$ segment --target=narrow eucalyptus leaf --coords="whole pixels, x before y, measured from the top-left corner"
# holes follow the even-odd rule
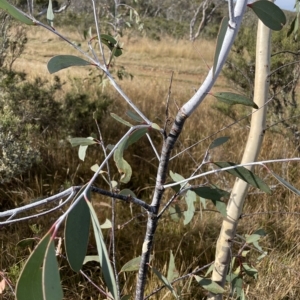
[[[59,55],[51,58],[48,63],[47,66],[49,73],[52,74],[66,68],[74,66],[85,66],[92,65],[91,63],[87,61],[76,56],[70,55]]]
[[[194,188],[192,189],[196,194],[202,198],[208,199],[211,200],[219,212],[221,213],[223,217],[227,217],[227,206],[225,202],[224,203],[224,199],[228,199],[230,195],[231,194],[223,190],[217,188],[205,187],[200,187],[198,188]]]
[[[47,12],[47,20],[52,27],[53,25],[54,15],[52,5],[52,0],[49,0],[49,2]]]
[[[79,145],[83,146],[87,146],[92,145],[98,143],[93,139],[95,138],[89,137],[87,138],[70,138],[69,141],[71,143],[72,147],[81,146]]]
[[[296,16],[293,20],[287,33],[287,37],[288,37],[293,33],[295,33],[296,29],[296,22],[298,18]]]
[[[293,186],[278,175],[271,171],[270,171],[271,173],[279,182],[281,184],[297,195],[300,195],[300,191]]]
[[[179,298],[174,288],[173,287],[164,275],[161,274],[158,270],[153,267],[152,266],[152,270],[155,274],[163,283],[171,292],[175,298],[175,299],[179,299]]]
[[[214,267],[214,263],[212,264],[211,264],[206,273],[205,276],[206,277],[213,271]]]
[[[243,289],[243,280],[240,276],[236,276],[232,281],[231,284],[232,294],[233,296],[235,292],[237,296],[240,297]]]
[[[42,276],[43,296],[43,300],[58,300],[63,299],[63,292],[59,272],[59,267],[57,262],[55,249],[53,240],[50,240],[46,250],[43,265]]]
[[[84,146],[80,145],[78,151],[78,155],[80,160],[84,161],[86,155],[86,151],[88,147],[89,146]]]
[[[230,105],[240,104],[243,105],[252,107],[256,109],[258,109],[258,106],[251,100],[244,96],[238,94],[227,92],[220,92],[212,94],[215,97],[220,101],[224,102]]]
[[[120,272],[126,272],[135,271],[139,270],[139,268],[141,261],[141,256],[139,256],[137,257],[132,259],[123,265]],[[153,258],[153,255],[150,256],[150,262]]]
[[[236,167],[236,168],[225,171],[239,178],[253,186],[267,193],[271,193],[271,191],[269,187],[257,176],[252,172],[244,167]],[[233,166],[237,165],[231,162],[214,162],[214,164],[220,168],[224,168]]]
[[[130,181],[132,173],[132,169],[130,165],[128,163],[123,157],[124,150],[126,146],[128,139],[128,137],[126,137],[121,143],[115,151],[114,154],[114,160],[118,169],[118,170],[121,175],[120,181],[124,183],[128,183]]]
[[[223,44],[226,32],[228,28],[229,17],[224,17],[221,22],[221,23],[217,39],[217,43],[214,57],[213,70],[213,75],[214,77],[215,73],[219,57],[220,52]]]
[[[5,0],[0,0],[0,8],[2,8],[4,10],[14,18],[23,23],[27,25],[35,25],[35,24],[26,14],[15,7]]]
[[[210,292],[214,293],[215,294],[220,294],[224,293],[224,289],[216,283],[212,281],[213,280],[207,278],[203,278],[199,276],[195,275],[195,278],[198,283],[199,284],[204,288]]]
[[[186,194],[185,196],[185,200],[187,205],[187,211],[184,212],[184,225],[185,225],[189,224],[193,217],[195,213],[195,210],[194,203],[196,200],[196,195],[194,192],[189,190]]]
[[[216,139],[210,144],[209,149],[212,149],[218,147],[223,144],[227,142],[229,139],[229,137],[221,137]]]
[[[194,191],[197,195],[206,199],[221,201],[230,197],[230,193],[226,191],[216,188],[206,187],[208,186],[202,186],[204,187],[193,188],[192,191]]]
[[[104,242],[103,236],[99,222],[95,211],[91,203],[87,201],[87,204],[90,210],[91,218],[96,242],[98,253],[101,269],[104,279],[105,282],[108,289],[112,295],[114,299],[118,299],[117,285],[116,284],[115,277],[112,266],[111,267],[110,257],[108,253],[107,248]]]
[[[81,192],[80,192],[75,199],[81,198],[77,204],[73,208],[68,215],[66,219],[64,237],[65,247],[67,258],[71,268],[76,272],[79,272],[83,264],[86,254],[88,245],[88,241],[90,228],[90,222],[91,220],[90,211],[86,201]],[[88,192],[88,196],[90,199],[90,192]]]
[[[16,299],[21,300],[38,300],[43,299],[42,278],[42,268],[43,262],[47,248],[51,238],[51,232],[48,232],[42,239],[33,251],[27,260],[19,277],[16,288]]]
[[[117,115],[113,113],[109,114],[116,120],[121,123],[129,127],[133,127],[134,126],[130,123],[126,121]]]
[[[170,283],[172,281],[179,276],[179,273],[177,269],[176,269],[174,256],[172,252],[172,250],[170,250],[170,256],[168,268],[167,279]]]
[[[130,134],[127,140],[127,142],[125,148],[126,149],[131,145],[135,143],[141,138],[148,132],[148,129],[146,128],[140,128],[136,130]]]
[[[249,266],[247,263],[243,263],[242,266],[243,266],[243,270],[245,271],[247,275],[255,279],[257,279],[258,273],[257,269],[254,268]]]
[[[139,123],[143,123],[144,121],[140,116],[136,114],[131,111],[128,110],[126,113],[127,116],[133,120]]]

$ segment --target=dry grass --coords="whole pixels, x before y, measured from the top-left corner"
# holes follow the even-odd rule
[[[144,38],[126,37],[122,39],[125,54],[117,60],[116,64],[125,66],[127,71],[134,75],[134,81],[127,80],[119,82],[125,92],[149,118],[160,125],[164,125],[166,102],[171,74],[174,72],[170,105],[170,118],[174,118],[179,106],[190,98],[207,73],[207,65],[211,65],[214,51],[213,43],[201,40],[192,44],[186,41],[176,41],[166,38],[159,42]],[[251,189],[243,212],[252,215],[242,218],[238,230],[239,235],[248,234],[259,228],[264,228],[268,234],[261,245],[270,253],[262,262],[255,266],[259,271],[258,281],[245,280],[245,286],[249,299],[300,299],[300,260],[299,256],[300,244],[299,216],[292,214],[300,211],[299,200],[296,196],[281,186],[277,186],[272,195],[258,194]],[[167,217],[161,221],[155,241],[152,265],[165,273],[170,249],[176,256],[176,265],[181,275],[214,260],[214,249],[221,223],[221,216],[210,212],[198,213],[189,226],[173,222]],[[17,62],[18,70],[26,70],[31,78],[38,76],[51,79],[46,69],[46,62],[55,54],[70,53],[70,47],[66,46],[63,41],[38,28],[33,28],[28,32],[29,42],[25,55]],[[76,151],[66,150],[59,153],[49,155],[49,161],[57,167],[57,173],[44,175],[53,178],[51,187],[44,186],[45,178],[36,171],[29,172],[30,188],[20,180],[18,188],[6,193],[11,206],[19,205],[15,194],[20,193],[26,203],[35,195],[45,196],[45,192],[52,194],[66,181],[68,167],[74,170],[79,164]],[[24,258],[32,250],[29,246],[25,253],[15,250],[14,244],[23,238],[38,237],[45,233],[54,220],[54,215],[48,219],[32,220],[29,224],[37,224],[41,226],[40,232],[34,232],[24,223],[1,229],[0,235],[3,247],[1,251],[0,270],[7,272],[9,278],[15,283],[15,275]],[[188,120],[174,154],[232,123],[230,118],[212,107],[216,104],[214,98],[208,97],[195,114]],[[150,201],[157,165],[153,154],[144,140],[133,149],[133,156],[127,156],[134,167],[133,181],[128,187],[134,189],[143,200]],[[215,160],[227,160],[239,162],[242,155],[248,132],[247,121],[243,121],[204,141],[189,151],[199,164],[210,142],[217,136],[230,136],[230,141],[213,154]],[[117,232],[117,249],[118,267],[140,254],[145,230],[145,216],[141,216]],[[80,276],[68,270],[66,262],[62,260],[63,284],[67,299],[102,299],[93,288]],[[297,156],[296,146],[287,137],[267,131],[260,159],[268,159]],[[292,163],[282,165],[276,164],[269,167],[296,186],[300,187],[300,183],[297,165]],[[171,170],[186,177],[197,167],[188,154],[184,154],[171,163]],[[126,129],[107,119],[101,125],[107,139],[107,143],[113,143]],[[193,283],[189,291],[188,281],[179,284],[183,289],[183,299],[202,299],[206,294]],[[61,79],[69,82],[74,77],[87,77],[88,71],[82,68],[72,68],[60,72]],[[109,93],[116,99],[110,110],[120,115],[124,115],[126,105],[115,91],[109,88]],[[117,203],[118,225],[123,224],[131,218],[130,208],[122,203]],[[124,287],[124,292],[132,295],[134,291],[135,273],[119,276]],[[212,176],[211,180],[230,190],[233,183],[232,177]],[[97,284],[101,284],[98,267],[89,265],[84,268]],[[97,151],[89,153],[92,157],[79,168],[86,170],[97,160],[101,160]],[[101,220],[110,216],[110,209],[99,204],[95,206]],[[147,287],[147,294],[160,284],[151,272]],[[257,169],[257,173],[270,184],[276,184],[275,180],[268,175],[265,170]],[[229,86],[221,76],[213,90],[228,90]],[[150,299],[173,299],[165,290]],[[285,211],[290,214],[257,214],[257,212]],[[73,33],[71,39],[84,45],[79,34]],[[161,138],[154,134],[154,138],[160,150]],[[95,203],[108,202],[102,197],[97,197]],[[88,253],[95,253],[95,248],[91,243]],[[133,216],[140,213],[139,208],[133,208]],[[241,115],[246,112],[237,108],[236,115]],[[82,181],[87,180],[90,175],[87,170]],[[81,88],[91,89],[82,82]],[[117,177],[117,172],[113,168],[113,175]],[[70,86],[66,85],[65,90],[69,90]]]

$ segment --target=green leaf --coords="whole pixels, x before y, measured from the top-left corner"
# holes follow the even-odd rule
[[[26,14],[15,7],[5,0],[0,0],[0,8],[1,8],[6,11],[14,18],[23,23],[29,25],[35,25],[35,24]]]
[[[213,76],[215,75],[215,71],[217,66],[218,61],[220,52],[223,44],[226,32],[228,28],[229,17],[224,17],[221,22],[221,23],[217,39],[217,43],[214,57],[213,72]]]
[[[127,272],[140,270],[139,269],[141,261],[141,256],[139,256],[137,257],[132,259],[123,265],[120,272]],[[153,255],[150,255],[150,262],[153,259]]]
[[[214,263],[212,263],[206,273],[205,276],[206,277],[213,271],[214,267]]]
[[[20,241],[15,245],[18,246],[22,248],[26,248],[29,247],[31,248],[33,246],[37,239],[35,238],[28,238],[24,239]]]
[[[252,243],[255,248],[262,252],[263,252],[263,250],[259,244],[258,245],[258,241],[253,241]]]
[[[128,110],[126,113],[127,116],[133,120],[139,123],[144,123],[144,121],[140,116],[136,114],[131,111]]]
[[[258,106],[251,100],[244,96],[238,94],[227,92],[216,92],[218,93],[210,94],[215,97],[220,101],[221,101],[230,105],[241,104],[247,106],[254,107],[252,108],[258,109]]]
[[[222,200],[227,199],[230,197],[230,193],[227,193],[229,192],[217,188],[213,188],[205,186],[202,187],[194,188],[191,190],[194,191],[197,195],[206,199],[208,199],[218,201],[224,201]]]
[[[216,139],[210,144],[209,149],[212,149],[218,147],[223,144],[229,140],[229,137],[221,137]]]
[[[230,193],[220,189],[207,187],[200,187],[198,188],[194,188],[192,189],[198,196],[211,200],[217,209],[222,215],[223,217],[227,217],[227,207],[226,203],[223,202],[224,198],[226,198],[226,199],[230,197]]]
[[[158,131],[161,131],[161,127],[157,124],[156,123],[152,123],[151,125],[151,129],[152,128]]]
[[[99,259],[102,270],[103,277],[108,289],[111,293],[115,299],[119,298],[118,297],[117,288],[114,273],[111,265],[110,260],[106,246],[104,242],[103,236],[99,222],[96,214],[91,203],[90,202],[86,202],[90,210],[93,227],[95,239],[96,241]]]
[[[116,120],[121,123],[129,127],[133,127],[134,126],[130,123],[126,121],[117,115],[113,113],[109,114]]]
[[[139,270],[139,268],[141,260],[141,256],[139,256],[137,257],[132,259],[123,265],[123,267],[122,267],[120,272],[126,272],[135,271]]]
[[[170,173],[169,171],[170,176],[173,180],[174,181],[176,182],[181,181],[185,179],[184,177],[177,173],[173,173],[170,169]],[[174,189],[177,193],[180,189],[179,184],[178,186],[173,186],[172,189]],[[181,187],[185,185],[188,186],[186,183],[184,183],[180,184]]]
[[[170,250],[170,256],[168,268],[167,279],[170,283],[172,281],[179,276],[179,273],[177,269],[176,269],[174,256],[172,252],[172,250]]]
[[[110,50],[111,51],[112,51],[114,56],[118,57],[118,56],[122,55],[122,49],[118,44],[118,43],[112,36],[105,34],[101,34],[100,39],[101,37],[101,42],[107,46]]]
[[[193,217],[195,212],[194,202],[196,201],[196,194],[193,192],[189,190],[186,194],[185,196],[185,200],[187,205],[187,211],[184,211],[183,216],[184,214],[184,225],[185,225],[189,224]]]
[[[171,292],[176,299],[180,299],[179,298],[175,290],[168,280],[167,279],[166,277],[161,274],[158,270],[153,267],[152,266],[152,270],[155,274],[165,285]]]
[[[171,217],[173,221],[178,222],[182,216],[182,213],[179,206],[176,203],[175,208],[171,206],[169,208],[169,212]]]
[[[179,174],[177,173],[173,173],[171,170],[170,172],[170,176],[175,182],[184,180],[185,178]]]
[[[296,35],[299,27],[299,18],[297,15],[292,22],[290,26],[290,28],[288,32],[287,33],[287,37],[289,37],[293,32],[295,36]]]
[[[281,184],[297,195],[300,195],[300,191],[293,186],[278,175],[274,173],[271,170],[270,172],[279,182]]]
[[[264,258],[268,253],[269,252],[263,252],[263,254],[258,257],[257,260],[258,262]]]
[[[49,0],[49,2],[47,12],[47,20],[51,27],[52,26],[53,26],[54,15],[52,5],[52,0]]]
[[[66,68],[74,66],[85,66],[92,65],[91,63],[87,61],[76,56],[70,55],[58,55],[53,57],[49,60],[49,61],[47,65],[48,70],[50,74],[52,74]]]
[[[269,1],[261,0],[247,5],[254,11],[254,12],[257,16],[264,24],[266,26],[273,30],[278,31],[280,31],[286,23],[286,19],[285,15],[281,9],[276,5]]]
[[[112,224],[110,220],[106,219],[104,223],[100,225],[102,226],[100,226],[101,228],[102,229],[108,229],[112,228]]]
[[[258,273],[257,269],[254,268],[249,266],[247,263],[242,263],[243,269],[246,273],[249,276],[255,279],[257,279]]]
[[[246,243],[248,243],[249,244],[257,241],[262,237],[266,235],[265,231],[263,229],[259,229],[261,230],[258,230],[252,234],[250,235],[246,235]]]
[[[269,187],[257,176],[249,170],[244,167],[239,167],[225,171],[227,172],[234,176],[239,178],[253,186],[267,193],[271,193],[271,191]],[[214,164],[220,168],[224,168],[232,166],[233,166],[237,165],[231,162],[214,162]]]
[[[89,146],[84,146],[80,145],[79,147],[78,154],[80,160],[84,161],[86,155],[86,151],[88,147]]]
[[[89,234],[90,226],[90,220],[91,220],[89,208],[81,192],[76,198],[81,197],[79,201],[73,208],[68,215],[66,219],[65,226],[65,247],[67,258],[71,268],[76,272],[79,272],[82,267],[86,254],[87,250]],[[88,196],[90,199],[90,192],[88,192]]]
[[[240,297],[243,289],[243,280],[240,276],[236,276],[231,282],[232,295],[233,293],[233,296],[236,291],[237,296]]]
[[[123,296],[122,296],[121,300],[130,300],[131,298],[131,296],[129,295],[125,295]]]
[[[44,258],[47,247],[51,238],[51,232],[48,232],[39,243],[33,251],[29,257],[22,271],[16,286],[16,299],[21,300],[39,300],[43,299],[42,278],[42,267]]]
[[[220,294],[224,293],[224,289],[216,283],[211,280],[212,279],[205,278],[199,277],[201,276],[194,275],[195,278],[198,283],[204,288],[210,292],[216,294]]]
[[[125,149],[126,149],[131,145],[135,143],[141,138],[148,132],[148,129],[146,128],[141,128],[134,131],[134,132],[130,134],[126,144]]]
[[[93,139],[95,138],[89,137],[87,138],[70,138],[69,141],[70,142],[72,147],[81,146],[87,146],[92,145],[98,143]]]
[[[87,256],[84,258],[83,265],[89,262],[94,261],[100,263],[99,256],[95,255],[90,255],[88,256]]]
[[[132,173],[132,171],[131,167],[128,163],[123,157],[123,155],[128,139],[128,135],[120,144],[117,148],[114,153],[114,160],[118,169],[118,170],[121,175],[120,181],[124,183],[128,183],[130,181]]]
[[[128,183],[131,179],[132,171],[131,167],[128,163],[123,157],[124,151],[125,150],[131,145],[136,142],[143,136],[147,133],[148,129],[146,128],[141,128],[136,130],[132,133],[132,134],[126,137],[117,148],[114,153],[114,160],[118,169],[119,173],[121,174],[121,178],[120,181],[124,183]]]
[[[134,198],[137,198],[136,194],[132,191],[129,189],[124,189],[120,191],[119,194],[125,196],[129,196],[129,195]]]
[[[201,203],[204,209],[206,209],[207,208],[206,199],[201,197],[199,197]]]
[[[59,269],[56,257],[56,254],[53,240],[50,240],[50,242],[47,247],[44,259],[43,270],[42,274],[43,294],[43,300],[58,300],[63,299],[63,293],[60,281]]]

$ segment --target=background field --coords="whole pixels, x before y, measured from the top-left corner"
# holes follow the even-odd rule
[[[122,39],[124,54],[114,62],[114,69],[123,66],[133,77],[132,81],[128,78],[119,82],[124,91],[149,118],[160,125],[164,125],[167,96],[172,72],[174,76],[171,88],[170,108],[170,121],[174,118],[180,105],[189,99],[202,82],[212,62],[214,51],[214,42],[201,39],[192,43],[186,40],[178,40],[167,37],[157,41],[127,33]],[[245,286],[249,299],[278,299],[295,300],[300,298],[300,235],[299,218],[300,212],[299,197],[278,184],[267,171],[256,167],[256,173],[274,188],[272,195],[262,194],[251,188],[238,230],[239,235],[249,234],[262,227],[268,234],[261,243],[268,256],[255,266],[259,272],[258,280],[246,279]],[[38,142],[44,146],[41,162],[9,183],[1,186],[2,210],[24,204],[38,198],[57,193],[60,188],[85,182],[92,176],[91,165],[100,162],[103,156],[99,149],[89,149],[86,162],[78,160],[77,149],[72,149],[58,133],[41,134]],[[174,153],[178,153],[186,147],[204,139],[201,143],[176,159],[171,164],[170,169],[186,177],[201,163],[206,149],[215,137],[230,136],[230,141],[213,153],[213,160],[240,162],[249,127],[249,118],[229,127],[233,122],[251,112],[248,108],[232,107],[230,114],[226,106],[218,107],[215,99],[209,95],[187,123]],[[214,260],[215,246],[221,224],[221,216],[213,210],[213,206],[209,205],[206,210],[197,203],[198,212],[188,226],[173,221],[167,214],[159,227],[154,246],[152,265],[166,274],[170,250],[174,252],[177,270],[182,275]],[[78,93],[85,91],[92,101],[102,101],[103,89],[111,102],[99,121],[105,144],[114,143],[126,132],[126,127],[117,123],[108,113],[113,112],[125,118],[126,104],[109,84],[99,86],[99,81],[91,83],[88,68],[71,68],[58,74],[64,84],[57,97],[62,101],[67,92]],[[48,230],[55,219],[55,213],[46,217],[1,228],[0,272],[4,272],[14,286],[24,261],[42,235]],[[28,43],[25,51],[15,65],[15,70],[27,72],[29,81],[39,77],[53,83],[53,75],[48,74],[46,63],[53,55],[76,53],[60,39],[39,28],[31,28],[28,32]],[[130,209],[125,203],[117,203],[117,224],[121,226],[117,233],[117,256],[119,268],[132,258],[140,255],[145,229],[146,219],[136,207]],[[156,173],[157,162],[145,139],[136,144],[126,156],[134,171],[133,180],[126,187],[132,189],[143,200],[150,201]],[[292,136],[277,131],[267,130],[259,160],[300,156]],[[84,278],[68,269],[66,260],[62,256],[59,260],[66,299],[102,299],[97,292]],[[300,187],[297,163],[271,164],[271,169],[294,185]],[[183,299],[202,299],[206,292],[192,283],[192,289],[188,288],[189,280],[176,284],[183,289]],[[101,221],[110,216],[109,200],[98,196],[93,200]],[[120,274],[125,294],[134,294],[135,273]],[[235,179],[221,174],[209,178],[229,192]],[[98,284],[102,284],[97,264],[86,264],[84,271]],[[235,91],[236,87],[221,76],[212,91]],[[58,28],[74,41],[81,44],[83,49],[88,49],[81,34],[64,28]],[[147,294],[160,284],[151,273],[147,289]],[[19,241],[30,237],[36,238],[36,242],[25,247],[16,246]],[[163,291],[150,299],[172,299],[167,290]],[[161,146],[161,136],[152,134],[158,150]],[[0,299],[13,299],[11,292],[7,289],[6,294],[0,295]],[[115,165],[111,163],[113,179],[119,177]],[[95,246],[92,240],[88,248],[89,254],[95,253]],[[139,216],[123,227],[125,223],[138,214]],[[92,125],[92,133],[97,134],[96,126]],[[100,178],[96,184],[105,186]],[[166,193],[166,202],[172,191]]]

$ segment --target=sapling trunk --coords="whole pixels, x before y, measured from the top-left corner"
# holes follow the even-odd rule
[[[256,52],[255,78],[254,102],[261,108],[257,110],[254,109],[251,122],[251,127],[241,164],[256,161],[260,150],[263,139],[265,126],[267,108],[264,106],[268,97],[270,57],[270,46],[271,30],[264,25],[261,21],[258,21]],[[231,258],[231,253],[232,241],[235,237],[237,225],[241,215],[245,199],[247,195],[248,185],[244,180],[237,179],[232,190],[229,202],[227,208],[227,217],[224,218],[216,249],[216,255],[214,268],[212,276],[212,280],[224,287]],[[213,300],[219,300],[223,298],[221,294],[216,295],[211,293],[208,299]],[[253,167],[247,167],[250,169]]]

